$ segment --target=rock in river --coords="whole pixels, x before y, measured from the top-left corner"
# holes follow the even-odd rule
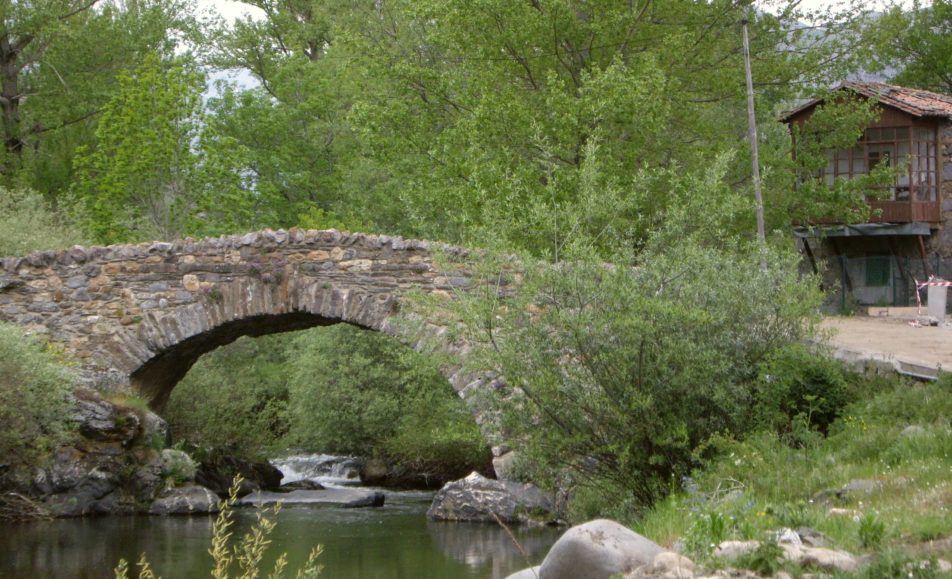
[[[496,522],[496,517],[508,524],[533,524],[537,525],[554,524],[558,522],[552,502],[539,488],[534,485],[488,479],[475,472],[465,478],[447,483],[436,495],[426,515],[432,520]]]
[[[217,513],[219,509],[219,498],[215,493],[204,487],[197,485],[188,485],[167,490],[150,505],[149,513],[155,515],[168,515]]]

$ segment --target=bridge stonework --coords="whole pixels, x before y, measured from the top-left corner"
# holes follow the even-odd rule
[[[395,335],[413,347],[423,335],[408,335],[404,325],[393,323],[401,302],[410,291],[450,296],[469,281],[464,270],[442,271],[433,258],[438,249],[458,264],[465,261],[466,250],[447,245],[385,236],[293,229],[213,238],[49,251],[0,259],[0,320],[16,323],[35,333],[41,333],[79,361],[84,379],[102,389],[131,386],[147,398],[154,409],[161,410],[174,387],[201,355],[245,335],[256,336],[342,322]],[[455,389],[464,398],[482,383],[464,374],[457,365],[444,370]],[[462,356],[466,346],[446,343],[443,348]],[[440,325],[430,323],[423,332],[441,335]]]

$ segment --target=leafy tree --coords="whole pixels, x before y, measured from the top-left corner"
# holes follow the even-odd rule
[[[400,226],[414,234],[456,240],[484,238],[490,232],[538,253],[551,252],[549,231],[539,232],[539,206],[574,206],[586,153],[596,143],[603,179],[634,195],[623,211],[628,223],[622,230],[632,245],[639,245],[675,197],[670,194],[679,174],[699,170],[727,151],[744,148],[743,76],[737,22],[748,15],[748,7],[738,4],[551,0],[531,2],[433,0],[409,2],[395,1],[369,8],[365,29],[342,34],[326,55],[352,62],[361,83],[349,116],[380,186],[399,193],[404,209]],[[824,23],[826,33],[806,33],[802,21],[819,21],[786,4],[774,14],[753,15],[753,47],[762,121],[801,87],[834,78],[849,64],[849,50],[857,41],[854,18]],[[741,154],[729,160],[727,180],[736,189],[743,189],[749,165]],[[774,148],[780,157],[765,162],[786,158],[789,148]]]
[[[868,220],[871,211],[866,198],[881,198],[889,194],[888,184],[893,182],[901,168],[883,164],[867,174],[849,179],[840,178],[831,183],[825,181],[823,170],[830,162],[832,151],[850,149],[861,139],[865,127],[877,119],[881,109],[875,100],[854,98],[841,92],[829,91],[815,95],[824,98],[824,103],[817,107],[810,118],[802,126],[794,124],[789,128],[792,141],[792,156],[787,163],[777,163],[775,181],[786,183],[776,189],[768,201],[775,223],[794,222],[813,223],[819,220],[837,220],[847,223],[861,223]]]
[[[335,226],[347,225],[353,228],[373,228],[352,195],[343,195],[344,183],[340,165],[345,162],[353,145],[345,115],[351,101],[348,63],[324,57],[336,31],[334,21],[349,14],[353,7],[345,3],[334,4],[304,0],[289,2],[256,0],[249,3],[264,11],[264,19],[246,18],[219,32],[214,62],[221,67],[245,69],[259,84],[259,88],[240,90],[225,87],[220,97],[210,101],[210,115],[218,125],[221,134],[241,145],[246,152],[240,171],[248,177],[248,186],[255,190],[261,208],[267,208],[275,225]],[[371,214],[386,211],[385,206],[376,206]]]
[[[106,243],[147,238],[176,238],[188,233],[213,233],[257,223],[249,201],[251,193],[242,183],[241,176],[230,164],[241,151],[230,150],[231,142],[216,135],[213,128],[204,125],[201,97],[205,87],[204,76],[192,61],[181,57],[167,62],[152,54],[135,72],[121,75],[119,91],[105,107],[97,128],[97,144],[94,150],[82,149],[76,162],[77,174],[73,189],[92,235],[97,241]]]
[[[488,260],[468,292],[458,295],[459,330],[473,347],[469,362],[474,370],[492,370],[506,383],[486,393],[481,403],[500,419],[496,427],[520,452],[523,474],[534,481],[564,488],[566,479],[583,497],[594,488],[601,508],[614,501],[641,511],[669,492],[675,482],[697,465],[707,441],[718,433],[742,434],[759,425],[753,415],[758,365],[776,351],[811,336],[820,295],[813,281],[798,274],[796,254],[787,247],[772,246],[765,271],[759,267],[759,247],[747,236],[728,233],[749,217],[749,205],[740,193],[721,189],[722,203],[712,205],[699,193],[720,189],[727,165],[716,162],[704,176],[683,176],[663,221],[641,248],[628,247],[624,238],[587,234],[584,228],[570,228],[557,264],[524,256],[518,262],[508,255],[497,261]],[[577,206],[581,223],[602,211],[592,203]],[[512,292],[499,292],[499,280],[519,278],[521,284]],[[580,198],[595,199],[590,186],[579,189]],[[610,232],[610,220],[600,227]],[[434,306],[447,309],[445,300]]]
[[[948,0],[934,0],[929,6],[917,1],[908,9],[898,5],[890,7],[873,26],[871,44],[876,52],[872,55],[880,69],[899,69],[892,79],[897,84],[925,89],[952,95],[952,3]]]
[[[89,212],[89,225],[97,241],[108,243],[151,236],[171,239],[183,230],[182,216],[190,209],[186,195],[190,189],[197,161],[191,147],[198,134],[203,79],[198,71],[183,61],[172,62],[168,67],[156,56],[151,56],[134,73],[122,75],[120,92],[107,104],[97,130],[97,147],[94,151],[82,150],[77,161],[77,178],[73,189]]]
[[[40,0],[31,2],[3,2],[0,8],[0,70],[2,78],[0,108],[3,118],[3,176],[8,184],[16,178],[45,193],[61,191],[70,184],[72,151],[91,140],[97,115],[116,90],[118,73],[135,67],[147,53],[171,54],[176,44],[194,35],[195,29],[188,0]]]

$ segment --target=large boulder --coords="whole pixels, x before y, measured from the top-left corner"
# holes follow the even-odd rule
[[[178,515],[207,514],[218,513],[220,506],[219,496],[207,488],[197,485],[188,485],[167,490],[160,495],[150,506],[149,513],[155,515]]]
[[[434,520],[496,522],[497,518],[506,524],[524,524],[535,525],[556,524],[558,520],[549,497],[534,485],[488,479],[478,473],[474,472],[465,478],[447,483],[435,496],[426,516]]]
[[[203,458],[198,465],[195,475],[195,482],[215,492],[219,497],[226,498],[236,476],[240,475],[243,480],[239,490],[239,496],[243,496],[259,490],[280,491],[282,475],[280,470],[266,462],[254,462],[218,452],[212,452]]]
[[[657,556],[665,551],[661,546],[613,521],[603,519],[599,519],[568,529],[552,547],[542,563],[539,572],[539,579],[607,579],[614,575],[627,573],[646,565],[651,565]]]

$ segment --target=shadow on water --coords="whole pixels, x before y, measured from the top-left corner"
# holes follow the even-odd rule
[[[277,554],[287,550],[291,569],[303,562],[313,544],[322,544],[325,550],[319,561],[326,567],[322,576],[335,579],[359,578],[432,579],[468,577],[500,579],[528,564],[503,528],[489,524],[443,523],[426,521],[425,515],[432,493],[390,491],[386,506],[379,509],[342,509],[328,506],[285,505],[274,533],[269,565]],[[7,525],[0,537],[0,577],[23,578],[59,577],[90,578],[112,577],[112,569],[120,557],[133,561],[144,551],[159,575],[172,579],[208,576],[211,559],[207,553],[213,520],[209,517],[106,517]],[[561,532],[555,528],[512,530],[529,555],[531,564],[537,564]],[[237,509],[235,533],[246,531],[254,521],[254,509]]]

